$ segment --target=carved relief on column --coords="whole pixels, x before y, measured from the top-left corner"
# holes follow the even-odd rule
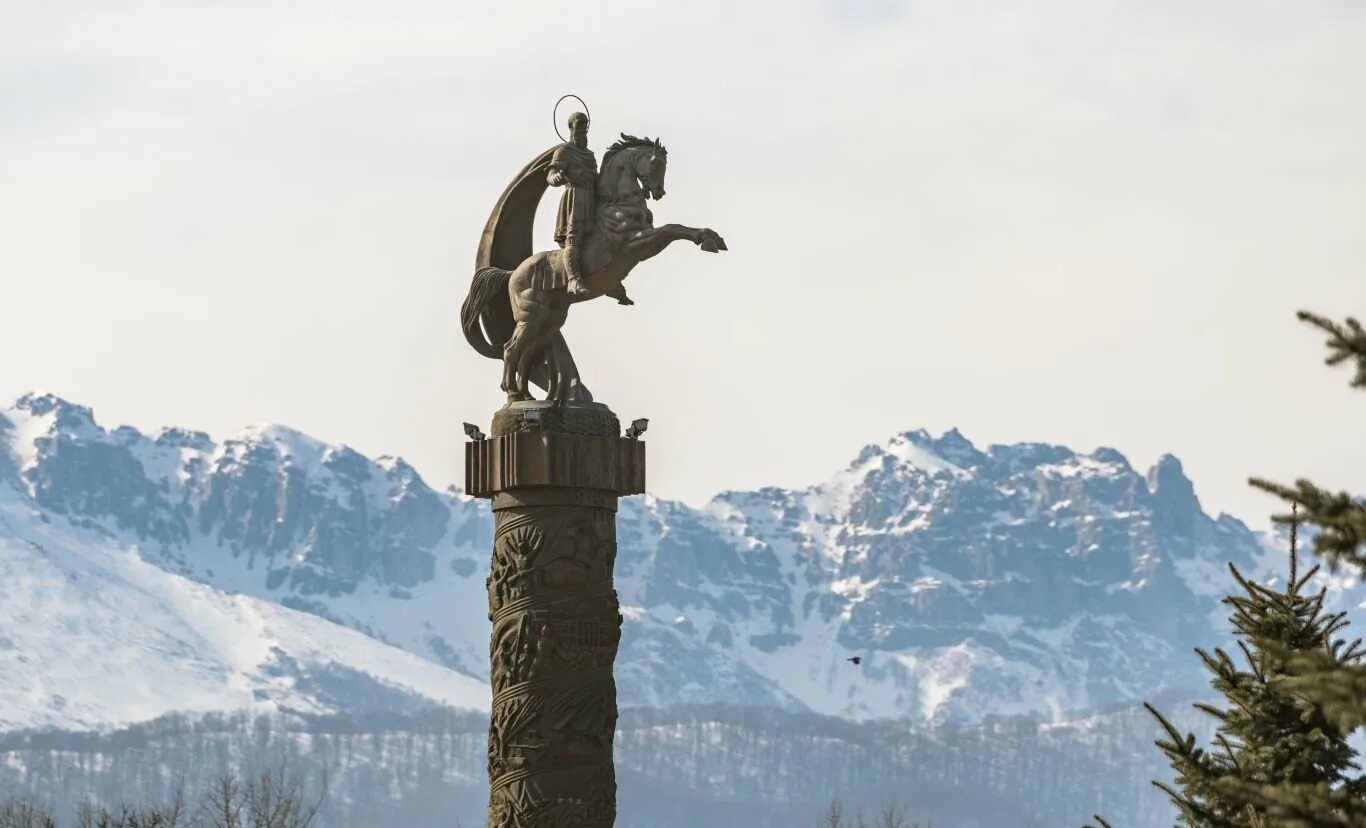
[[[490,650],[493,703],[489,741],[490,828],[609,828],[615,820],[615,781],[612,760],[612,741],[617,713],[612,667],[620,637],[621,616],[611,577],[615,558],[615,494],[598,490],[540,489],[495,496],[495,543],[488,592],[493,631]]]

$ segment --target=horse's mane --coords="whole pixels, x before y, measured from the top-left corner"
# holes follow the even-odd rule
[[[615,155],[623,150],[636,147],[650,147],[657,150],[662,154],[667,155],[667,148],[657,139],[641,138],[621,133],[621,139],[611,145],[603,156],[602,169],[605,171]]]

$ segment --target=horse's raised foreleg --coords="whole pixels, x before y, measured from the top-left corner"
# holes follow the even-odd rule
[[[627,240],[624,251],[639,261],[651,258],[658,254],[675,241],[689,240],[708,252],[717,252],[727,249],[724,240],[716,233],[708,228],[695,228],[677,224],[668,224],[653,228],[649,228],[635,232]]]

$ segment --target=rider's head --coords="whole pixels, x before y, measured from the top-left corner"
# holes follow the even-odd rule
[[[588,116],[584,113],[580,112],[575,112],[569,116],[568,125],[573,143],[580,146],[586,145],[589,122]]]

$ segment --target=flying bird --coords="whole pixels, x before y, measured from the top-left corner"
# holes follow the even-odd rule
[[[860,664],[862,660],[860,656],[854,656],[847,659],[846,660],[852,663],[856,666]]]

